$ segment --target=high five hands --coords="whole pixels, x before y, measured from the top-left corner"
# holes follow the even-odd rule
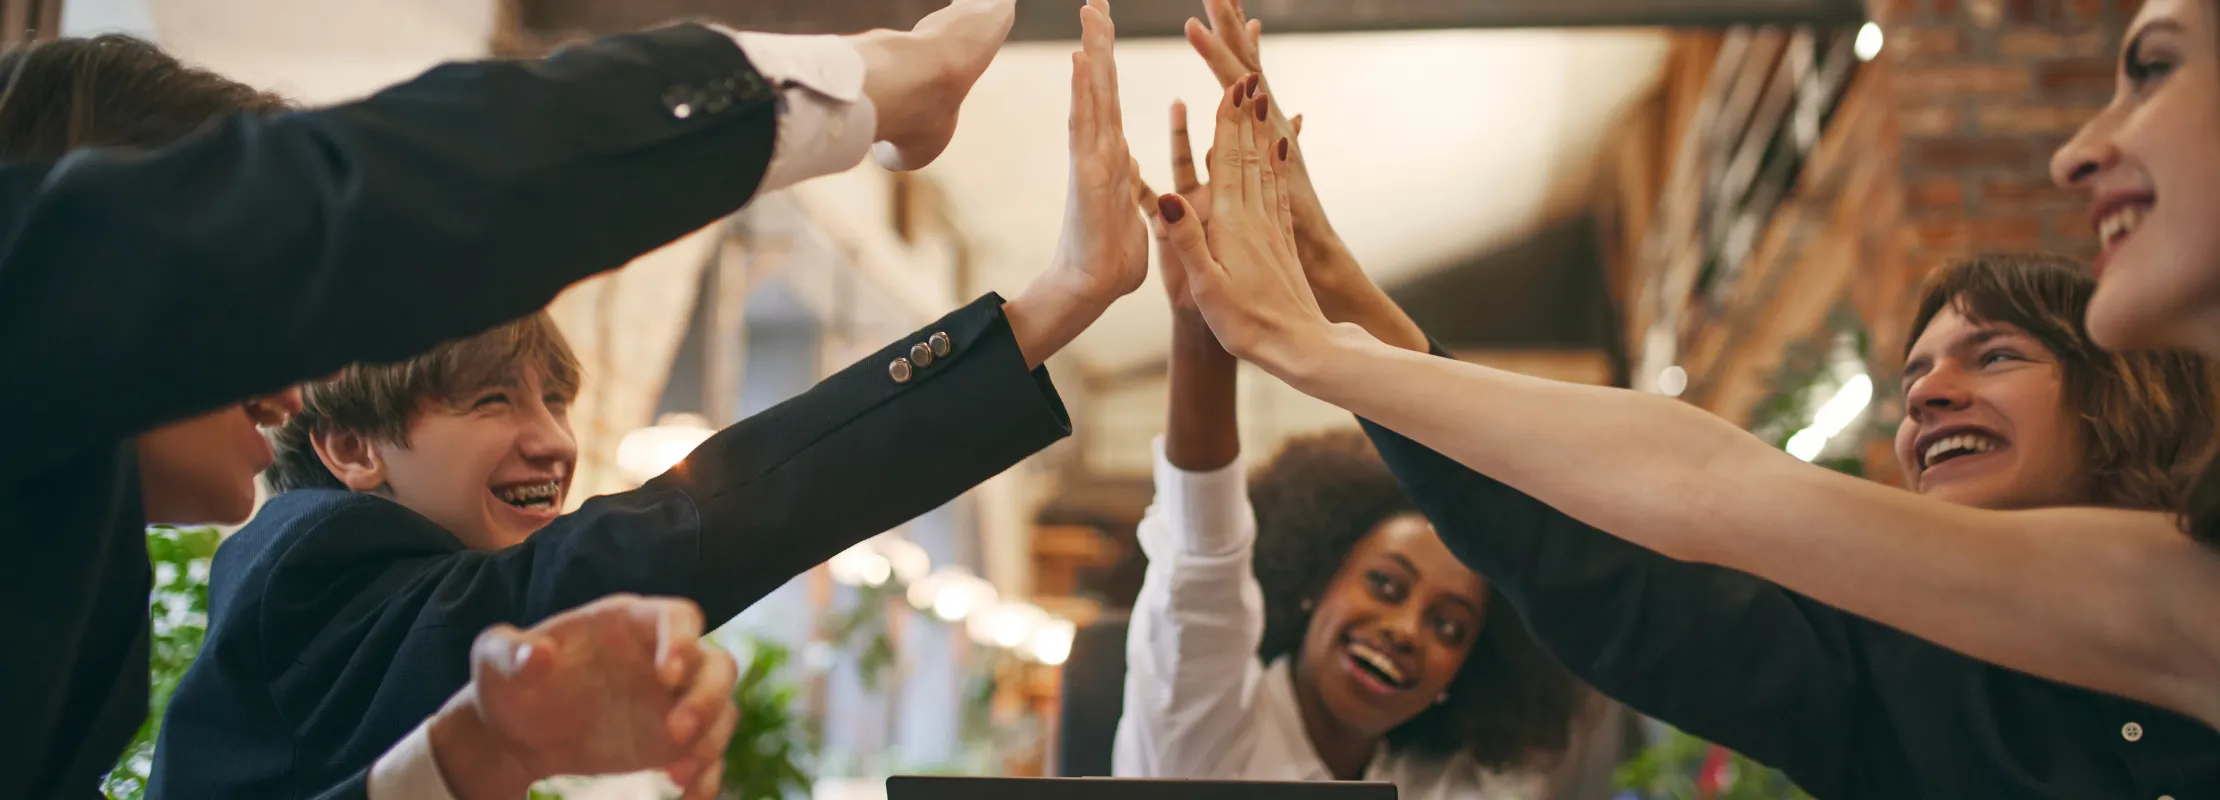
[[[1259,91],[1260,80],[1253,73],[1236,80],[1221,98],[1210,159],[1210,209],[1207,220],[1180,194],[1165,194],[1156,200],[1171,248],[1183,265],[1188,292],[1221,344],[1233,354],[1277,374],[1301,367],[1303,350],[1331,335],[1334,328],[1322,311],[1296,254],[1292,189],[1286,173],[1293,141],[1277,134],[1270,120],[1271,97]]]
[[[1142,189],[1124,135],[1114,52],[1115,33],[1108,0],[1090,0],[1081,10],[1082,50],[1072,56],[1072,102],[1069,121],[1070,157],[1069,192],[1056,264],[1077,273],[1094,292],[1109,296],[1121,296],[1137,289],[1146,277],[1149,242],[1143,224],[1130,201]]]

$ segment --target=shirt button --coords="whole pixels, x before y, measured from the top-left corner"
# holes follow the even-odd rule
[[[935,356],[947,356],[952,349],[952,340],[946,332],[937,332],[928,337],[928,343]]]
[[[907,383],[912,377],[913,371],[912,364],[907,358],[897,358],[889,365],[889,373],[892,380],[898,384]]]
[[[2122,726],[2121,730],[2121,734],[2124,739],[2129,742],[2138,742],[2143,736],[2144,731],[2141,725],[2131,721]]]
[[[931,365],[935,359],[935,355],[926,343],[917,343],[910,348],[908,358],[916,367],[926,367]]]
[[[2170,795],[2163,795],[2159,797],[2158,796],[2157,800],[2174,800],[2174,797]]]

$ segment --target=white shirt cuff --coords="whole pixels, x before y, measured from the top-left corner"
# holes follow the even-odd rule
[[[1153,440],[1155,497],[1154,502],[1170,536],[1183,554],[1219,556],[1243,552],[1253,544],[1255,536],[1254,514],[1249,502],[1245,463],[1239,458],[1219,469],[1200,472],[1186,471],[1173,466],[1165,456],[1162,436]]]
[[[867,67],[860,52],[844,37],[827,35],[787,35],[737,31],[721,26],[710,26],[734,39],[758,73],[781,92],[774,153],[757,192],[762,195],[814,177],[843,172],[857,165],[869,151],[876,134],[876,111],[863,90]]]
[[[367,795],[374,800],[454,800],[453,794],[445,782],[429,745],[427,730],[428,719],[382,755],[373,765],[366,782]]]

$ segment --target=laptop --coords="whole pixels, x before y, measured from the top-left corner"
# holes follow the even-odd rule
[[[1398,800],[1394,784],[1365,782],[1282,782],[1113,778],[1024,778],[895,776],[886,779],[887,800],[1181,800]]]

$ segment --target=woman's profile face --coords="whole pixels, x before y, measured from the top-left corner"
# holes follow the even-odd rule
[[[1337,722],[1368,735],[1380,736],[1414,718],[1440,699],[1464,664],[1480,631],[1487,603],[1486,583],[1449,552],[1423,516],[1407,514],[1389,518],[1356,544],[1317,599],[1302,643],[1296,673],[1300,692],[1313,696]]]
[[[2212,217],[2220,207],[2220,51],[2213,0],[2147,0],[2129,29],[2122,50],[2113,101],[2053,156],[2053,180],[2090,196],[2090,223],[2102,246],[2096,265],[2099,286],[2088,310],[2088,329],[2097,343],[2110,349],[2185,348],[2220,357],[2220,227]]]

